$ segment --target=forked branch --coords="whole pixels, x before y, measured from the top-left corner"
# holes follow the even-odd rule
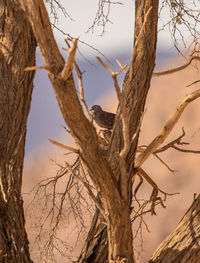
[[[172,115],[168,120],[163,128],[160,132],[154,139],[140,155],[136,158],[135,163],[135,167],[140,167],[151,154],[156,151],[156,150],[164,141],[172,130],[175,125],[179,119],[184,110],[189,103],[200,97],[200,89],[199,89],[186,96],[177,106],[175,111]]]
[[[124,199],[126,200],[127,196],[127,188],[128,190],[127,183],[127,179],[126,162],[126,158],[131,145],[130,130],[130,123],[125,101],[125,97],[121,90],[118,82],[117,77],[121,72],[123,72],[128,65],[126,63],[126,65],[122,67],[120,63],[120,66],[121,70],[117,72],[115,72],[109,67],[98,57],[97,58],[100,63],[105,69],[109,71],[112,77],[117,95],[121,111],[122,125],[122,130],[124,142],[124,144],[123,148],[119,154],[120,169],[121,175],[120,183],[121,185],[121,192]]]
[[[69,53],[63,68],[63,70],[62,70],[60,75],[63,80],[67,80],[71,74],[72,72],[73,67],[75,62],[75,58],[77,47],[77,45],[78,39],[74,39],[73,41],[72,39],[73,45],[72,47],[68,49]]]
[[[125,102],[124,95],[123,95],[118,82],[117,77],[121,72],[123,72],[128,65],[128,64],[122,67],[120,63],[120,66],[121,70],[117,72],[115,72],[108,66],[102,61],[100,57],[97,57],[97,59],[102,66],[108,71],[109,71],[112,77],[117,95],[121,111],[122,118],[123,130],[124,146],[121,152],[120,153],[120,157],[121,155],[122,159],[125,159],[129,149],[130,145],[130,140],[129,123],[129,119],[127,110]]]
[[[151,204],[151,208],[149,212],[151,212],[151,215],[156,215],[155,208],[156,205],[159,204],[164,208],[167,207],[164,205],[164,201],[166,201],[167,196],[170,196],[178,194],[179,193],[169,193],[165,192],[158,187],[157,185],[147,173],[141,168],[139,168],[138,172],[139,176],[143,177],[152,187],[153,188],[149,201]],[[164,196],[162,199],[159,195],[158,197],[159,192],[163,194]],[[141,182],[140,185],[141,187]]]

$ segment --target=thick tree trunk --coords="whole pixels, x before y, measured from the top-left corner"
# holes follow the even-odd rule
[[[133,245],[132,226],[130,216],[130,209],[127,204],[124,202],[122,203],[125,203],[120,205],[120,214],[118,209],[114,206],[114,210],[113,212],[111,208],[109,211],[109,218],[107,221],[108,245],[109,247],[108,252],[109,250],[108,261],[109,263],[122,262],[128,263],[128,262],[132,263],[136,261],[134,261],[133,252]]]
[[[157,39],[158,1],[147,1],[135,0],[135,23],[134,34],[135,44],[138,39],[138,46],[134,48],[133,53],[137,54],[137,57],[133,55],[130,68],[124,80],[123,89],[127,90],[126,104],[129,111],[130,122],[131,124],[131,133],[133,134],[137,131],[141,116],[143,113],[145,102],[150,84],[151,76],[154,68],[155,62],[156,47]],[[108,252],[107,231],[99,216],[99,212],[96,210],[89,233],[77,262],[78,263],[104,263],[108,257]],[[119,165],[116,159],[116,152],[120,152],[123,146],[122,126],[119,112],[118,110],[111,144],[108,158],[113,170],[115,171],[116,178],[120,178],[119,171]],[[134,165],[135,151],[137,144],[137,139],[136,139],[130,150],[127,160],[127,169],[133,176],[134,172]],[[129,197],[130,205],[132,200],[131,191],[132,184],[129,181]],[[151,6],[152,8],[150,18],[145,17],[145,15]],[[144,35],[144,39],[139,39],[142,32]],[[143,24],[146,18],[148,24]],[[139,45],[140,49],[136,49]]]
[[[18,263],[31,262],[29,251],[27,235],[25,229],[25,223],[21,193],[22,176],[24,153],[27,120],[30,107],[34,73],[28,73],[23,70],[28,66],[35,64],[35,53],[36,43],[30,26],[18,4],[15,0],[1,0],[0,3],[0,262]]]
[[[167,263],[171,262],[176,263],[200,263],[200,226],[199,228],[200,221],[200,194],[194,201],[192,205],[186,213],[178,225],[172,233],[162,242],[154,253],[149,263]]]

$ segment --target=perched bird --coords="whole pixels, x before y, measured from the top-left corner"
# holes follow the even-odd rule
[[[108,130],[112,130],[114,123],[115,118],[115,114],[113,113],[107,112],[102,110],[102,108],[98,105],[93,105],[90,110],[93,114],[94,119],[97,124],[102,128],[104,128]]]

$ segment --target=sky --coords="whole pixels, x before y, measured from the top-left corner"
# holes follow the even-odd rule
[[[87,43],[82,45],[79,41],[79,50],[89,57],[94,56],[95,52],[87,46],[87,44],[97,49],[106,55],[116,53],[124,53],[132,48],[133,44],[134,18],[134,0],[129,0],[119,1],[124,4],[114,4],[110,6],[109,16],[109,20],[106,24],[105,31],[102,36],[103,27],[101,26],[102,22],[100,20],[100,25],[94,27],[94,30],[88,30],[92,25],[96,16],[98,8],[99,0],[86,0],[82,1],[76,0],[70,1],[62,0],[60,1],[67,13],[65,17],[61,9],[57,9],[57,12],[59,19],[55,24],[61,31],[73,37],[79,37],[81,41]],[[171,49],[173,46],[167,29],[159,33],[158,40],[158,49]],[[55,36],[60,46],[66,46],[63,34],[57,30],[54,30]],[[160,27],[162,23],[167,21],[168,13],[167,8],[164,8],[160,22]],[[103,11],[106,17],[108,10],[108,5],[105,4]],[[50,15],[52,23],[54,20],[54,14]],[[48,6],[49,14],[50,12],[50,6]]]
[[[61,31],[73,37],[79,37],[81,41],[85,42],[86,44],[79,43],[81,51],[90,56],[94,55],[92,51],[87,45],[91,45],[102,52],[107,54],[119,52],[122,53],[126,50],[132,48],[133,44],[134,18],[135,9],[134,8],[134,0],[127,0],[121,1],[114,0],[112,5],[104,4],[104,7],[100,9],[101,15],[104,14],[104,19],[99,21],[101,22],[92,29],[88,31],[88,30],[93,24],[97,15],[97,11],[99,8],[101,0],[86,0],[82,1],[78,0],[69,1],[63,0],[59,1],[65,10],[65,16],[60,8],[55,8],[59,19],[55,22],[52,12],[51,6],[47,5],[51,20]],[[169,31],[171,24],[169,24],[170,14],[176,19],[176,14],[171,11],[171,7],[170,7],[161,3],[166,1],[160,1],[159,6],[161,11],[159,11],[159,22],[158,29],[163,28],[163,25],[168,24],[163,30],[159,30],[158,39],[158,49],[164,49],[169,50],[173,49],[173,45]],[[199,11],[198,5],[196,0],[187,0],[187,8],[184,9],[189,12],[189,8]],[[190,39],[190,33],[183,24],[177,24],[181,32],[186,39]],[[54,32],[57,40],[60,45],[65,45],[63,34],[56,29]],[[109,9],[108,23],[107,21],[103,36],[102,33],[103,28],[102,26],[103,20],[105,21]],[[192,18],[184,14],[182,17],[191,23],[194,22]],[[177,40],[181,46],[181,37],[177,30]],[[176,10],[179,10],[177,6]]]

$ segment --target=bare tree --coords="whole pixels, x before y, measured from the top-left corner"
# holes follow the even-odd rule
[[[76,167],[66,163],[66,173],[69,173],[81,183],[96,206],[96,211],[86,243],[78,262],[135,262],[133,248],[132,221],[137,217],[142,218],[143,214],[148,213],[155,214],[155,207],[159,205],[164,206],[164,202],[168,194],[161,190],[141,166],[151,154],[156,155],[160,152],[180,144],[184,133],[172,142],[162,147],[161,146],[179,119],[182,113],[188,104],[200,97],[200,90],[195,91],[184,98],[178,105],[173,114],[166,122],[163,128],[146,148],[138,147],[138,139],[146,100],[152,76],[167,74],[183,69],[194,59],[200,60],[198,56],[193,56],[189,62],[180,68],[160,73],[153,73],[155,62],[158,25],[159,5],[159,0],[135,1],[135,13],[134,46],[129,67],[126,73],[122,89],[119,85],[117,78],[120,73],[125,72],[127,65],[123,66],[119,63],[119,72],[114,72],[101,58],[97,58],[105,69],[109,71],[113,80],[119,102],[118,108],[111,140],[104,143],[97,133],[93,125],[85,103],[81,79],[81,74],[75,61],[78,39],[73,39],[66,62],[62,57],[53,36],[50,22],[43,0],[9,0],[7,4],[4,0],[3,5],[4,11],[10,6],[20,5],[24,12],[23,17],[29,21],[43,58],[44,64],[42,68],[46,69],[55,92],[58,103],[64,119],[76,144],[76,149],[53,141],[52,142],[72,152],[78,156],[78,163],[82,165],[82,174],[78,174]],[[20,188],[24,146],[26,122],[30,101],[30,91],[28,99],[22,92],[22,81],[28,80],[23,87],[29,89],[32,85],[33,74],[28,72],[40,69],[34,66],[34,53],[35,42],[27,21],[24,26],[20,20],[23,29],[28,26],[24,31],[29,37],[30,43],[25,42],[25,47],[29,55],[25,56],[29,63],[18,64],[18,72],[26,77],[15,78],[11,90],[17,91],[14,88],[19,81],[19,103],[14,96],[15,101],[11,103],[12,109],[8,109],[8,117],[13,111],[13,103],[17,103],[17,108],[13,115],[13,123],[7,125],[13,133],[11,139],[7,139],[9,129],[5,127],[5,133],[1,145],[7,148],[13,146],[10,151],[10,159],[2,164],[8,169],[1,180],[1,201],[7,209],[5,220],[11,219],[22,224],[18,228],[15,224],[13,227],[7,226],[5,237],[1,242],[2,258],[3,262],[31,262],[29,255],[25,231]],[[188,10],[182,1],[163,1],[163,5],[167,3],[173,11],[172,19],[168,24],[174,23],[174,31],[178,30],[178,24],[187,25],[187,21],[183,19],[184,12],[188,15]],[[151,196],[147,203],[140,203],[137,198],[137,193],[144,178],[152,187]],[[80,100],[77,95],[72,70],[75,64],[81,92]],[[195,25],[189,24],[191,31],[197,32],[198,17],[195,16]],[[20,123],[24,124],[19,130],[18,142],[14,141],[17,132],[14,127]],[[12,166],[14,160],[12,154],[20,160],[20,167]],[[134,210],[132,206],[133,197],[138,203],[138,211]],[[7,214],[12,212],[13,207],[19,209],[21,214],[17,213],[10,216]],[[62,212],[63,202],[61,197],[61,205],[58,211],[57,223]],[[16,121],[16,112],[20,109],[19,115],[24,121]],[[6,99],[3,92],[1,105],[6,109],[5,103]],[[20,173],[9,179],[10,170]],[[22,231],[16,235],[10,234],[10,229]],[[7,68],[9,73],[14,71],[2,62],[3,68]],[[12,243],[13,254],[9,252],[8,244]],[[16,236],[24,237],[23,242],[19,243]],[[2,22],[3,30],[5,19],[9,16],[6,12]],[[198,42],[194,41],[194,48],[197,52]],[[12,56],[18,61],[18,57],[13,50]],[[16,16],[11,23],[11,26],[18,21]],[[17,33],[17,40],[23,30],[19,29]],[[13,42],[6,47],[10,52]],[[139,184],[135,185],[137,176],[140,180]],[[105,19],[104,26],[109,18],[106,14]],[[1,50],[4,50],[4,41],[2,41]],[[5,227],[3,222],[1,232],[3,233]],[[22,12],[17,6],[17,12]],[[10,92],[7,96],[13,98]],[[89,181],[87,176],[83,176],[85,172],[89,177]],[[138,150],[140,155],[135,157]],[[4,39],[11,39],[7,35]],[[194,40],[198,38],[194,34]],[[55,186],[56,180],[52,180]],[[145,210],[148,204],[150,208]],[[23,103],[27,104],[22,108]],[[17,49],[21,51],[21,46]],[[12,259],[8,257],[12,254]]]

